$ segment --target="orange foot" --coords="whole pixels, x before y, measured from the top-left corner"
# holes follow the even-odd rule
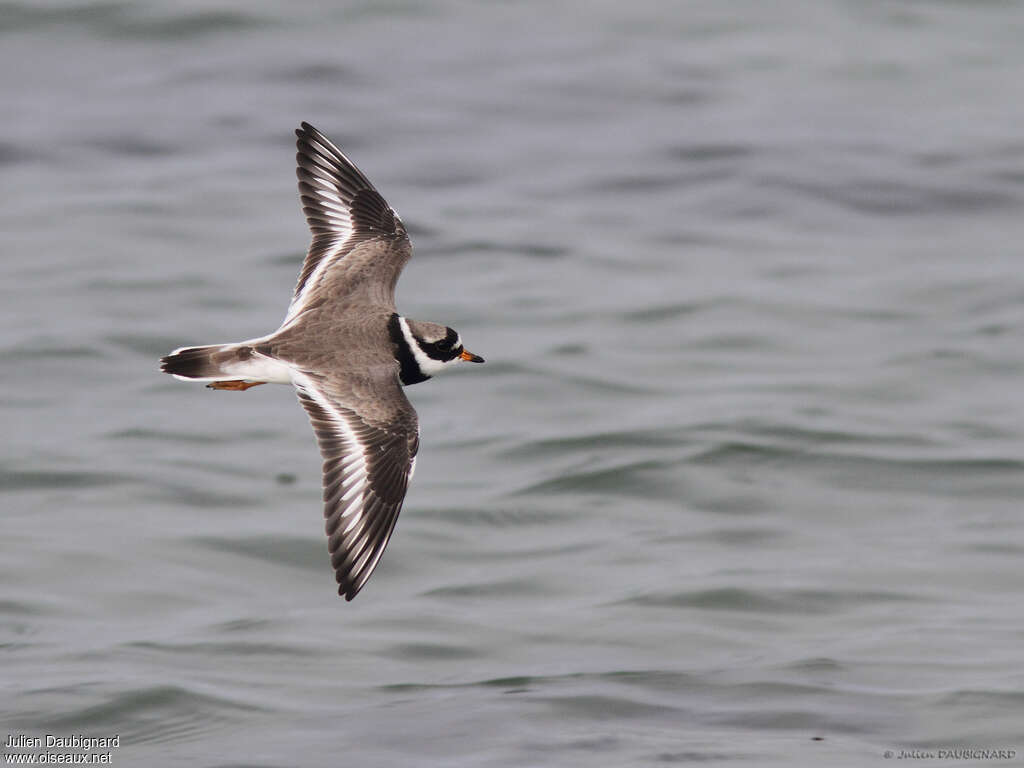
[[[250,382],[239,380],[234,380],[230,381],[217,381],[209,383],[206,387],[214,389],[233,391],[244,391],[252,387],[265,383],[266,382]]]

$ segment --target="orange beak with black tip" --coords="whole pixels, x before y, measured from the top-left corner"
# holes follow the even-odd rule
[[[481,363],[485,362],[483,358],[477,355],[471,353],[465,350],[460,353],[460,357],[462,360],[477,363]]]

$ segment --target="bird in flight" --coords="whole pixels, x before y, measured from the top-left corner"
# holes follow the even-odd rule
[[[419,441],[418,416],[401,387],[421,382],[460,362],[485,362],[465,349],[460,335],[450,327],[406,318],[395,310],[394,291],[400,272],[412,256],[412,245],[400,218],[357,167],[322,133],[304,121],[297,131],[297,171],[300,200],[313,237],[283,324],[269,335],[237,343],[179,348],[161,359],[161,370],[182,380],[205,382],[212,389],[240,392],[264,383],[293,384],[313,427],[323,460],[323,495],[328,547],[340,594],[351,601],[370,578],[391,536],[414,470]]]

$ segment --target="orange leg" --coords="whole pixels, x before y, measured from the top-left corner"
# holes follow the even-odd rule
[[[244,391],[252,387],[265,383],[266,382],[248,382],[240,380],[234,380],[230,381],[218,381],[209,383],[207,387],[212,389],[234,391]]]

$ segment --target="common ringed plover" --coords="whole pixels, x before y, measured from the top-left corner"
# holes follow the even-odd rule
[[[280,328],[271,334],[239,343],[179,348],[161,360],[161,370],[182,380],[207,382],[210,388],[238,392],[263,383],[293,384],[311,422],[323,459],[323,494],[328,548],[341,595],[351,601],[371,576],[389,541],[414,470],[419,441],[417,414],[401,388],[424,380],[461,361],[480,363],[484,360],[466,350],[458,333],[448,326],[408,319],[395,311],[394,290],[399,274],[412,255],[412,246],[400,218],[357,167],[323,134],[304,121],[296,132],[298,189],[312,238],[287,314]]]

